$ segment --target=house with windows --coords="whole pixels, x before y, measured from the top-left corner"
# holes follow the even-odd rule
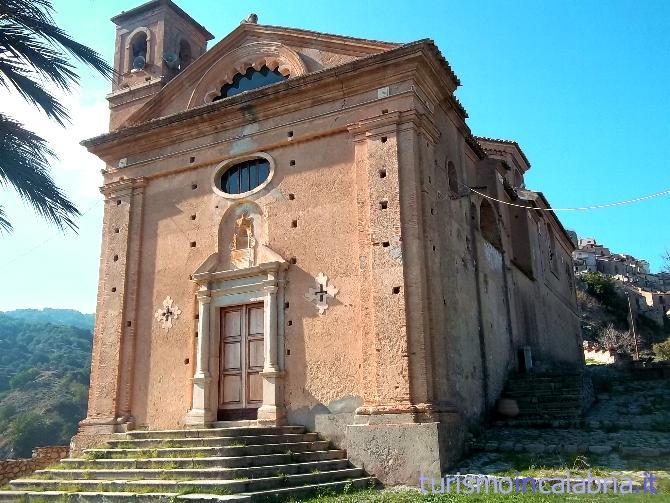
[[[571,255],[574,245],[542,194],[525,188],[524,177],[531,165],[517,142],[476,136],[468,128],[466,111],[454,94],[461,83],[432,40],[393,43],[259,24],[254,14],[208,49],[211,33],[170,0],[153,0],[112,18],[116,26],[115,77],[110,95],[110,132],[83,142],[84,147],[104,161],[104,216],[88,413],[72,443],[75,450],[100,443],[118,431],[201,428],[217,424],[302,425],[348,450],[350,459],[389,483],[416,483],[420,472],[444,470],[460,456],[466,430],[495,405],[509,373],[525,368],[580,368],[583,360]]]

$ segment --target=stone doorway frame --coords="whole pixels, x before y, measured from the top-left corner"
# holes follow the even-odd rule
[[[221,308],[237,305],[264,302],[264,368],[260,374],[263,382],[263,402],[259,409],[257,423],[265,425],[281,425],[285,423],[285,412],[283,404],[284,352],[284,323],[285,275],[289,263],[277,261],[242,269],[216,271],[216,258],[213,254],[191,277],[198,286],[197,296],[198,304],[198,335],[196,339],[196,365],[192,380],[193,390],[190,409],[182,422],[189,427],[207,426],[217,420],[219,375],[213,376],[211,372],[218,372],[219,367],[220,321],[218,313]]]

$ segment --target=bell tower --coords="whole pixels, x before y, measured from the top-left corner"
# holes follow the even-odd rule
[[[112,92],[108,97],[110,104],[110,130],[118,129],[130,114],[155,94],[171,79],[207,50],[207,43],[214,36],[171,0],[153,0],[114,16],[111,20],[116,26],[116,34],[114,64],[115,74],[112,87]]]

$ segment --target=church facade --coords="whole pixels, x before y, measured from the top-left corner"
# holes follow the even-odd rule
[[[112,18],[117,27],[115,65],[117,71],[110,100],[110,132],[82,143],[104,162],[104,219],[88,413],[72,443],[79,450],[127,429],[171,429],[226,424],[301,424],[348,450],[350,458],[387,482],[417,483],[419,472],[440,472],[460,456],[466,430],[494,406],[509,373],[530,365],[576,367],[583,364],[571,255],[574,245],[542,194],[525,189],[524,175],[531,165],[516,142],[474,136],[466,123],[466,111],[453,94],[460,82],[432,40],[396,44],[259,24],[253,15],[207,51],[211,34],[170,0],[154,0]]]

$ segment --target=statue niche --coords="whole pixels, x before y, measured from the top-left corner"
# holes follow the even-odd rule
[[[251,267],[255,264],[256,260],[255,254],[256,248],[256,240],[254,236],[254,220],[246,210],[235,220],[234,230],[230,246],[230,260],[231,266],[235,269],[241,269]]]

